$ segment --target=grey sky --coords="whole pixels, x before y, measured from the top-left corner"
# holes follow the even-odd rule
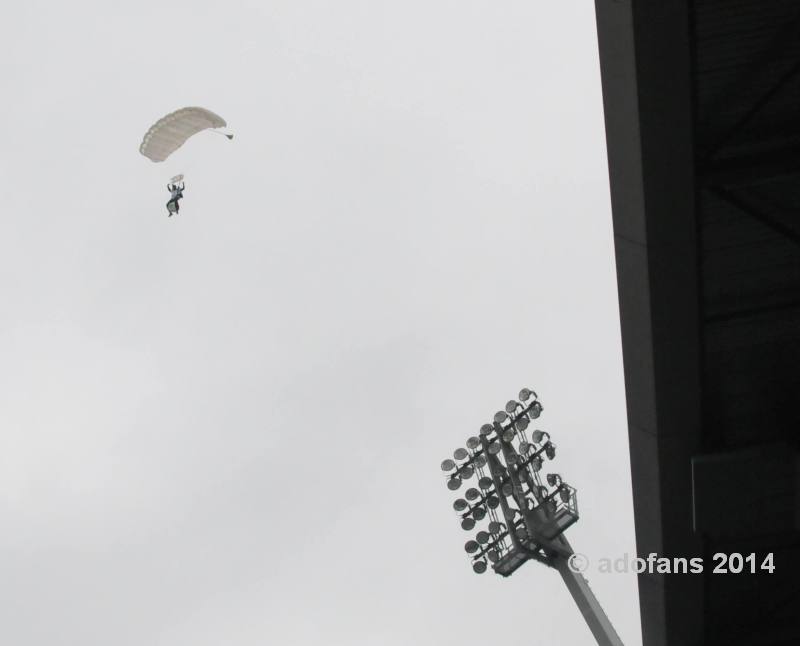
[[[509,644],[593,644],[589,633],[556,573],[529,564],[511,578],[472,574],[438,464],[526,384],[538,391],[545,407],[541,423],[560,448],[555,466],[578,491],[582,520],[568,533],[574,548],[593,557],[634,554],[630,482],[599,72],[592,1],[530,2],[405,1],[162,2],[76,2],[28,2],[5,8],[0,27],[3,145],[0,151],[0,357],[0,641],[16,646],[431,645]],[[227,118],[235,141],[201,133],[164,164],[154,164],[137,153],[142,134],[159,116],[185,105],[202,105]],[[639,643],[635,576],[589,574],[590,582],[627,645]],[[179,217],[166,219],[167,179],[182,171],[188,184]]]

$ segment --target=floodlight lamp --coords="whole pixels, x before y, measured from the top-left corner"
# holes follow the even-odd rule
[[[551,473],[546,476],[547,481],[550,486],[556,486],[556,485],[561,479],[559,474],[555,474]]]
[[[455,467],[455,463],[450,459],[445,459],[441,464],[441,469],[446,472],[449,471],[453,470]]]
[[[466,449],[462,448],[457,448],[454,452],[454,458],[457,460],[463,460],[468,459],[469,455]]]
[[[559,495],[561,499],[564,503],[568,503],[570,498],[570,490],[566,487],[565,486],[560,489],[559,494]]]
[[[507,420],[508,418],[508,414],[504,411],[498,411],[494,416],[494,421],[499,424],[500,424]]]
[[[472,567],[474,572],[480,574],[484,573],[486,571],[487,567],[486,561],[482,560],[479,560],[474,562]]]
[[[489,435],[494,429],[494,427],[490,424],[485,424],[481,426],[480,430],[480,434],[483,435]]]
[[[519,393],[519,398],[522,402],[526,401],[530,398],[532,394],[534,394],[531,390],[527,388],[523,388]]]
[[[448,479],[447,486],[449,490],[454,491],[458,490],[462,483],[461,479],[456,476],[453,476]]]
[[[544,432],[540,430],[534,430],[531,435],[531,441],[536,444],[540,443],[542,441],[544,434]]]
[[[510,414],[514,412],[520,404],[516,401],[514,400],[510,400],[506,403],[505,407],[505,411]]]
[[[555,456],[556,452],[556,448],[554,444],[550,443],[549,442],[545,449],[545,453],[548,458],[552,460]]]

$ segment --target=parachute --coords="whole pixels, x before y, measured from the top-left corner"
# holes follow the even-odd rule
[[[160,162],[165,160],[191,137],[204,130],[221,128],[227,125],[224,119],[209,110],[199,107],[185,107],[169,114],[157,121],[145,134],[139,149],[141,154],[156,162]],[[222,133],[229,139],[233,139],[233,135]]]

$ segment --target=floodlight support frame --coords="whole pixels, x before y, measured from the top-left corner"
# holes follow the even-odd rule
[[[492,424],[496,438],[489,439],[488,434],[480,434],[480,445],[470,458],[469,464],[480,454],[484,455],[507,529],[505,533],[513,546],[492,568],[499,574],[510,577],[526,560],[535,560],[557,570],[599,646],[624,646],[584,576],[571,566],[571,558],[575,553],[563,533],[564,527],[553,536],[543,536],[543,525],[556,517],[557,509],[550,509],[550,503],[563,486],[572,492],[567,507],[573,510],[577,521],[577,503],[574,490],[558,476],[558,487],[550,495],[542,495],[539,489],[538,475],[530,473],[527,466],[533,459],[540,456],[552,442],[549,435],[540,448],[531,455],[523,456],[517,453],[512,444],[502,437],[506,428],[516,428],[516,421],[536,406],[541,410],[541,405],[534,393],[533,401],[521,410],[510,413],[510,426],[505,428],[496,420]],[[502,490],[504,484],[512,484],[511,496],[517,505],[517,510],[511,508]],[[493,442],[498,442],[507,465],[502,464],[497,455],[487,450]],[[528,537],[520,538],[516,532],[523,526]],[[482,550],[481,555],[489,551],[488,545]],[[521,522],[514,519],[517,513],[521,516]],[[536,504],[530,506],[531,498]]]

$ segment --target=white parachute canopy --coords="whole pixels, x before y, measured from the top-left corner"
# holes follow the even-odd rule
[[[160,162],[165,160],[191,137],[203,130],[221,128],[227,125],[224,119],[209,110],[199,107],[185,107],[169,114],[157,121],[145,134],[139,149],[142,154],[155,162]],[[233,135],[225,134],[231,140]]]

